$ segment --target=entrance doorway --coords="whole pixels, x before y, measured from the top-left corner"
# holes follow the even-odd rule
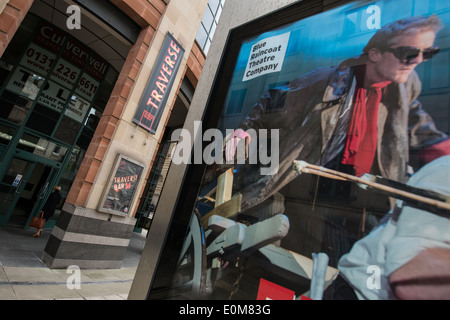
[[[57,169],[49,165],[29,159],[24,158],[14,157],[11,161],[8,168],[5,173],[0,182],[0,226],[11,225],[26,228],[34,215],[37,215],[40,209],[44,204],[50,192],[55,180]]]

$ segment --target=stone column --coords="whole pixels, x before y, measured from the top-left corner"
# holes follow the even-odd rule
[[[76,265],[83,269],[94,269],[107,268],[116,269],[120,268],[128,246],[130,241],[136,220],[127,216],[120,216],[101,213],[95,210],[80,207],[69,204],[65,204],[41,257],[44,263],[51,268],[66,268],[71,265]]]

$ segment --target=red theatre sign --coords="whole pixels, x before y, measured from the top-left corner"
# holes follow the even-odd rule
[[[166,103],[184,53],[184,49],[179,44],[168,32],[152,73],[147,84],[136,113],[133,119],[134,122],[154,134],[156,130],[165,107]]]

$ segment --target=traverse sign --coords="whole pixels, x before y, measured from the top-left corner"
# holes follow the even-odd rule
[[[184,49],[179,44],[168,32],[153,70],[147,84],[135,115],[132,121],[154,134],[156,130],[163,112],[175,78],[184,53]]]
[[[283,64],[290,34],[289,32],[284,34],[275,36],[261,40],[252,46],[250,54],[242,82],[246,81],[257,77],[266,74],[280,71]]]

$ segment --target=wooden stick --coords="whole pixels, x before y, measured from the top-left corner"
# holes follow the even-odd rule
[[[306,173],[310,173],[315,174],[320,176],[337,180],[346,181],[348,181],[348,179],[336,176],[336,175],[331,174],[319,171],[319,170],[307,168],[305,168],[301,170],[303,171],[301,172]]]
[[[295,160],[294,165],[297,171],[301,173],[311,173],[316,174],[320,172],[321,174],[325,174],[329,177],[335,176],[336,179],[343,180],[348,180],[360,183],[382,190],[401,196],[403,196],[411,199],[429,204],[442,209],[450,210],[450,204],[445,202],[425,197],[401,190],[390,187],[377,183],[363,179],[358,177],[322,167],[314,165],[309,164],[305,162]]]

